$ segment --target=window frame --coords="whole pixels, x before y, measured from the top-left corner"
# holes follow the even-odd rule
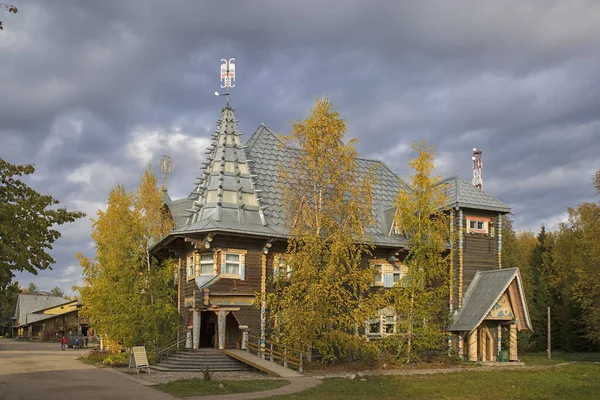
[[[231,249],[220,249],[220,271],[219,275],[223,278],[246,280],[246,263],[245,258],[247,254],[247,250]],[[238,269],[237,273],[226,273],[227,257],[228,254],[233,254],[238,255],[238,262],[237,260]],[[244,275],[242,278],[242,266],[244,266]]]
[[[191,255],[187,255],[186,258],[186,281],[190,281],[196,277],[195,270],[195,266],[194,253],[191,253]]]
[[[489,230],[490,226],[491,218],[483,217],[470,216],[466,216],[466,227],[467,233],[489,234]],[[473,224],[476,227],[472,227]],[[481,224],[481,228],[479,227]]]
[[[214,254],[215,253],[212,252],[208,253],[200,253],[199,258],[199,268],[200,276],[214,276],[215,272],[214,268],[215,260]],[[203,273],[203,266],[210,265],[210,266],[210,273]],[[202,257],[208,255],[211,257],[210,262],[210,264],[208,262],[208,260],[202,260]]]

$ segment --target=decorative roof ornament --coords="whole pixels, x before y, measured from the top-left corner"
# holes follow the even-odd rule
[[[167,179],[168,175],[172,173],[174,168],[174,164],[172,159],[171,157],[167,155],[163,155],[159,160],[158,164],[160,170],[163,174],[163,181],[162,186],[163,190],[166,190]]]
[[[225,59],[220,60],[222,61],[220,70],[221,78],[221,87],[226,89],[226,93],[219,93],[218,91],[214,91],[216,96],[227,96],[227,103],[228,105],[229,93],[229,88],[235,87],[235,63],[234,65],[235,58],[230,58],[229,60]]]

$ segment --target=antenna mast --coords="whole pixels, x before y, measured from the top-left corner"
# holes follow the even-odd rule
[[[472,184],[476,187],[480,189],[482,188],[483,181],[482,176],[482,171],[483,167],[482,160],[482,151],[477,149],[478,148],[473,148],[473,154],[472,158],[473,164],[473,177]]]

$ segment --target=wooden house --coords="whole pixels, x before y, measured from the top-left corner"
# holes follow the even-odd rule
[[[18,298],[13,319],[13,335],[20,339],[37,340],[55,340],[63,336],[87,335],[89,326],[89,320],[79,317],[79,311],[81,307],[81,303],[77,300],[69,300],[62,297],[39,294],[20,294]]]
[[[238,129],[233,109],[228,103],[223,109],[211,144],[206,151],[207,157],[187,199],[172,200],[166,191],[163,199],[175,222],[175,230],[152,247],[152,252],[160,258],[175,257],[178,263],[178,306],[180,314],[180,338],[189,337],[187,347],[213,347],[221,349],[235,347],[244,333],[248,331],[264,340],[268,337],[265,305],[254,307],[256,296],[269,290],[267,283],[277,273],[290,273],[284,260],[289,234],[278,170],[299,154],[297,149],[285,147],[271,130],[263,124],[245,143]],[[449,302],[451,310],[460,312],[466,294],[478,271],[498,270],[501,265],[501,216],[511,211],[507,206],[457,176],[441,181],[450,195],[453,216],[450,228],[461,233],[456,243],[452,243],[452,293]],[[409,188],[398,175],[379,160],[356,158],[356,165],[359,172],[375,171],[377,180],[373,187],[374,200],[372,206],[375,224],[366,231],[374,245],[373,259],[365,260],[365,266],[372,264],[379,271],[374,277],[373,286],[390,287],[398,283],[407,271],[402,262],[406,254],[406,238],[394,228],[395,201],[398,191]],[[363,334],[375,339],[396,332],[396,317],[391,309],[385,309],[371,321],[366,321]],[[454,342],[457,347],[469,332],[457,329]]]

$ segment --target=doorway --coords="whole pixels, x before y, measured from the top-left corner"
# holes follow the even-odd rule
[[[204,348],[215,348],[216,339],[216,335],[217,317],[215,313],[211,311],[202,311],[201,314],[201,319],[200,338],[199,347]]]

